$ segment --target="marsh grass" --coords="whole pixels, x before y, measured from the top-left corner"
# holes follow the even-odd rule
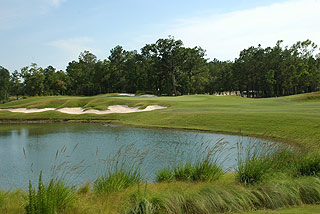
[[[300,159],[297,163],[296,170],[297,168],[297,174],[303,176],[319,176],[320,174],[320,153],[318,152],[311,152],[313,153],[309,153],[300,158]]]
[[[106,174],[103,176],[98,177],[94,182],[93,188],[96,193],[101,194],[105,193],[109,193],[122,190],[140,182],[141,182],[142,179],[140,173],[137,171],[131,171],[123,169],[119,169],[121,170],[114,171],[110,171]]]
[[[320,179],[315,177],[304,177],[296,178],[288,177],[284,174],[279,174],[277,177],[250,187],[246,186],[231,184],[223,186],[212,184],[206,186],[198,190],[192,191],[168,192],[165,194],[159,194],[155,195],[149,194],[140,194],[140,196],[135,198],[134,202],[131,209],[128,213],[132,214],[141,213],[147,214],[151,213],[186,214],[201,214],[218,213],[241,212],[262,209],[275,209],[306,204],[316,204],[320,202]]]
[[[54,163],[46,172],[48,173],[48,177],[44,182],[42,169],[40,170],[38,179],[37,188],[33,185],[31,180],[29,180],[27,201],[25,205],[25,212],[28,214],[49,214],[60,213],[64,212],[68,209],[71,209],[73,205],[77,199],[76,193],[76,188],[74,184],[70,184],[76,177],[81,175],[82,173],[87,167],[82,166],[83,160],[76,164],[73,164],[70,158],[77,148],[79,144],[76,144],[71,151],[68,151],[66,145],[56,151],[55,156]],[[37,173],[33,169],[33,164],[32,162],[30,169],[33,174]],[[23,148],[24,157],[27,159],[27,154],[25,149]]]
[[[195,144],[190,150],[191,152],[184,155],[185,151],[179,150],[182,148],[176,147],[175,150],[176,156],[182,156],[184,160],[179,163],[172,164],[173,166],[159,170],[156,174],[156,178],[157,182],[169,182],[178,181],[201,182],[211,182],[220,178],[224,174],[224,170],[222,169],[223,159],[220,159],[220,155],[225,149],[226,143],[220,138],[212,147],[210,142],[203,142],[199,144]],[[196,155],[194,158],[191,154],[192,153]],[[179,143],[178,146],[182,146]]]
[[[5,202],[5,193],[1,191],[0,192],[0,209],[4,206]]]
[[[167,181],[165,182],[179,181],[204,182],[210,182],[216,180],[221,177],[224,173],[222,168],[216,164],[210,162],[206,160],[205,160],[201,162],[191,163],[187,163],[183,165],[179,165],[170,170],[171,169],[164,169],[157,172],[157,181],[160,182]]]
[[[245,148],[240,141],[237,145],[238,151],[238,164],[236,170],[236,178],[240,183],[252,185],[265,179],[269,179],[274,174],[281,172],[287,175],[296,177],[301,176],[320,176],[320,157],[319,152],[309,152],[281,144],[265,143],[255,143]]]
[[[38,188],[36,189],[33,187],[31,181],[29,181],[28,200],[26,207],[25,205],[25,210],[27,214],[51,214],[60,213],[64,211],[72,206],[76,199],[74,192],[74,188],[68,186],[61,180],[50,180],[50,182],[46,184],[43,183],[42,178],[42,172],[40,172],[38,184]]]
[[[147,184],[145,183],[142,190],[141,185],[138,185],[138,188],[136,193],[132,194],[129,200],[130,203],[132,208],[128,210],[125,211],[125,213],[130,214],[151,214],[158,213],[162,206],[163,201],[163,198],[158,196],[152,195],[152,196],[147,194]]]
[[[249,185],[257,183],[261,181],[264,177],[274,173],[283,172],[292,175],[296,174],[297,167],[297,163],[299,163],[303,154],[302,152],[286,145],[267,142],[261,141],[256,142],[252,141],[245,147],[242,142],[237,142],[237,152],[238,150],[237,166],[235,170],[236,180],[241,183]]]
[[[139,183],[142,182],[143,179],[140,173],[140,167],[143,161],[150,151],[141,152],[134,147],[134,143],[130,145],[121,147],[113,157],[108,157],[102,160],[105,166],[103,174],[96,179],[93,184],[93,189],[95,193],[100,194],[106,194],[122,190]]]

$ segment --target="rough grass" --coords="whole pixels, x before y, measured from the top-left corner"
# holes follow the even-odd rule
[[[137,171],[118,170],[114,172],[110,172],[103,176],[98,177],[95,181],[93,187],[95,192],[99,194],[106,194],[122,190],[139,183],[143,180],[139,172]]]
[[[74,203],[76,199],[74,192],[74,188],[68,186],[61,180],[56,180],[52,179],[48,184],[44,184],[42,180],[42,173],[40,173],[39,178],[38,187],[37,189],[32,186],[31,181],[29,181],[28,200],[25,207],[26,214],[48,214],[61,213],[70,208]]]
[[[119,104],[133,106],[160,105],[169,107],[168,109],[146,112],[126,114],[119,114],[97,115],[92,114],[78,115],[70,115],[52,111],[46,112],[29,114],[5,112],[0,111],[0,121],[16,120],[20,121],[27,120],[47,120],[60,121],[71,120],[75,121],[80,120],[100,120],[117,122],[137,126],[158,127],[192,129],[237,134],[249,135],[268,138],[275,140],[296,144],[302,147],[310,147],[315,146],[319,148],[318,144],[320,137],[319,129],[320,111],[320,92],[315,93],[305,94],[286,97],[259,99],[253,99],[231,96],[192,95],[188,96],[172,97],[155,97],[151,98],[133,97],[123,97],[103,95],[88,97],[72,97],[68,96],[46,97],[32,97],[25,100],[16,101],[0,105],[0,108],[16,108],[20,107],[29,108],[35,108],[53,107],[57,108],[68,107],[77,107],[102,109],[106,109],[110,105]]]
[[[91,189],[87,187],[85,191],[77,191],[73,193],[77,199],[72,207],[66,208],[62,213],[86,214],[105,213],[179,213],[206,213],[227,212],[252,213],[292,213],[317,213],[315,211],[320,209],[320,205],[316,205],[320,202],[320,179],[316,177],[308,177],[292,178],[284,176],[277,176],[277,178],[269,179],[259,184],[248,187],[242,186],[234,182],[234,176],[231,174],[226,174],[218,180],[212,183],[194,183],[178,182],[166,183],[142,184],[129,187],[121,191],[115,192],[108,194],[97,194]],[[24,207],[27,203],[26,198],[26,193],[22,191],[4,193],[6,197],[3,205],[0,209],[0,213],[24,213]],[[251,212],[258,209],[262,211]],[[272,210],[281,208],[280,210],[272,211]]]
[[[205,161],[193,163],[187,163],[183,165],[176,166],[172,169],[164,169],[158,172],[157,175],[157,181],[160,182],[186,181],[193,182],[211,182],[220,178],[224,173],[221,167],[218,166],[218,165],[205,160]]]

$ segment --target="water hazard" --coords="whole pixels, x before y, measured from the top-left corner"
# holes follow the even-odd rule
[[[0,189],[27,188],[29,179],[36,183],[41,170],[45,178],[56,176],[64,176],[67,182],[75,185],[79,185],[92,181],[112,167],[139,167],[142,175],[147,182],[153,182],[157,171],[186,161],[198,159],[206,155],[209,150],[214,152],[218,162],[222,164],[225,170],[234,169],[237,159],[237,144],[240,140],[244,146],[258,140],[251,138],[218,134],[159,129],[152,129],[125,127],[121,126],[97,124],[14,124],[8,125],[0,124]]]

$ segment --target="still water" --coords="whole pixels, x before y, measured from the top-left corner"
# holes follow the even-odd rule
[[[231,170],[235,167],[237,159],[237,141],[245,145],[254,142],[259,144],[259,140],[250,138],[218,134],[181,131],[176,130],[154,129],[137,128],[99,124],[12,124],[8,125],[0,124],[0,189],[27,188],[29,179],[36,183],[41,170],[45,179],[54,176],[64,176],[65,180],[74,185],[79,185],[92,181],[112,167],[127,167],[138,166],[145,180],[151,182],[155,180],[156,171],[169,167],[175,164],[197,159],[205,156],[208,150],[214,149],[217,160],[225,170]],[[217,149],[217,141],[219,146]]]

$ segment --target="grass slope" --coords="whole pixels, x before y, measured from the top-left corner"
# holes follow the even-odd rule
[[[39,108],[52,107],[56,108],[71,107],[75,107],[92,108],[101,110],[105,110],[111,105],[117,105],[140,106],[143,108],[149,105],[158,105],[167,106],[170,108],[149,112],[145,112],[125,114],[118,114],[96,115],[92,114],[76,115],[70,115],[53,111],[38,113],[27,114],[21,113],[15,113],[0,111],[0,121],[16,120],[20,121],[25,120],[52,120],[56,121],[75,120],[96,120],[111,121],[129,125],[140,126],[190,129],[237,134],[249,135],[261,137],[269,137],[273,139],[290,143],[295,143],[306,147],[318,145],[320,137],[320,92],[316,93],[304,94],[279,98],[251,99],[234,96],[226,96],[194,95],[174,97],[155,97],[151,98],[141,97],[121,97],[113,94],[88,97],[58,96],[54,97],[33,97],[0,105],[0,108]]]

